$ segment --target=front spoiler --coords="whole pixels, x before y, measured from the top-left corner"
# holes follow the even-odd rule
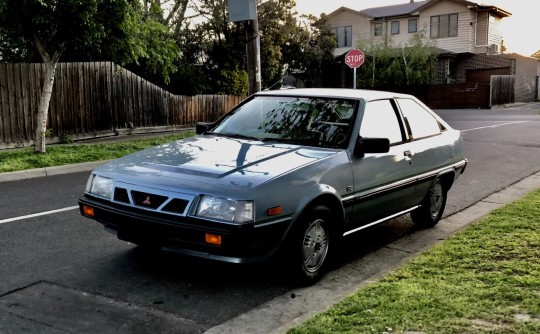
[[[267,261],[275,254],[281,243],[290,224],[290,219],[281,220],[274,223],[257,226],[253,224],[227,224],[190,217],[181,217],[151,212],[130,207],[119,205],[87,195],[85,195],[79,199],[79,207],[82,215],[103,224],[108,231],[116,234],[119,239],[141,245],[158,245],[164,250],[197,257],[232,263],[249,263]],[[207,243],[204,236],[208,233],[220,236],[222,241],[220,246]],[[84,208],[85,206],[93,209],[93,217],[86,214]]]

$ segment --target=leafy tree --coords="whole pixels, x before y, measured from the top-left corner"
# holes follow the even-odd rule
[[[202,0],[199,9],[199,14],[204,20],[202,23],[195,25],[194,29],[199,31],[199,43],[201,50],[201,56],[199,60],[204,72],[203,79],[206,80],[207,88],[212,92],[227,94],[247,93],[247,80],[239,83],[233,83],[223,86],[226,79],[242,78],[247,77],[246,64],[245,30],[243,25],[229,22],[228,15],[228,7],[226,2],[219,0]]]
[[[359,82],[362,87],[381,88],[413,86],[417,86],[427,84],[431,81],[432,70],[434,67],[437,59],[437,55],[435,51],[435,43],[428,38],[424,29],[413,35],[409,40],[398,45],[394,42],[392,38],[387,36],[381,39],[362,40],[358,41],[358,48],[365,51],[366,56],[365,63],[360,69],[360,77]]]
[[[326,87],[336,85],[328,79],[333,77],[332,72],[335,71],[335,59],[333,54],[336,44],[336,38],[332,27],[331,27],[325,14],[322,14],[320,18],[312,16],[305,16],[304,19],[308,21],[305,30],[299,27],[297,37],[296,44],[289,49],[288,59],[290,60],[290,69],[298,71],[301,79],[305,81],[306,86],[311,87]]]
[[[431,77],[431,71],[435,65],[437,60],[437,56],[435,52],[436,43],[430,40],[427,36],[426,30],[422,30],[413,35],[407,44],[401,47],[401,56],[403,64],[407,86],[427,84],[430,83]]]
[[[175,70],[172,60],[177,54],[174,44],[166,38],[161,38],[166,34],[166,30],[151,20],[142,20],[139,1],[130,0],[3,0],[0,4],[0,19],[3,23],[0,28],[0,53],[6,61],[35,61],[40,58],[44,62],[46,71],[41,95],[36,116],[35,149],[37,153],[46,153],[45,140],[49,103],[53,88],[56,66],[60,59],[71,60],[100,60],[104,59],[116,61],[122,65],[131,62],[136,62],[145,58],[151,70],[158,71],[164,76]]]
[[[267,1],[258,1],[258,7],[259,27],[261,43],[261,66],[262,84],[263,88],[267,87],[271,87],[282,80],[284,70],[287,60],[284,56],[284,49],[298,31],[298,23],[295,17],[296,13],[294,10],[296,3],[292,0],[271,0]]]
[[[216,92],[228,94],[245,94],[247,90],[246,52],[246,41],[245,22],[233,23],[229,22],[227,2],[220,0],[201,0],[196,8],[196,15],[200,18],[201,22],[185,28],[179,36],[179,43],[182,49],[179,71],[175,76],[171,90],[175,91],[190,92],[197,86],[197,92]],[[288,60],[284,58],[286,45],[297,31],[297,23],[294,10],[295,4],[294,0],[258,0],[258,15],[259,23],[262,86],[268,87],[280,82]],[[190,84],[179,87],[179,83],[190,82]],[[236,82],[228,82],[228,80],[239,80]]]

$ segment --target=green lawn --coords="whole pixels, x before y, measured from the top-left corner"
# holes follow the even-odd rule
[[[24,170],[28,169],[57,166],[69,164],[112,159],[121,157],[125,155],[142,149],[187,137],[194,135],[193,131],[180,134],[162,136],[150,139],[140,139],[131,141],[114,143],[49,145],[46,154],[39,155],[34,153],[32,147],[21,149],[0,151],[0,173]]]
[[[302,325],[289,331],[289,333],[481,333],[540,333],[540,190],[494,212],[490,215],[418,257],[378,282],[366,286],[325,312],[316,316]]]

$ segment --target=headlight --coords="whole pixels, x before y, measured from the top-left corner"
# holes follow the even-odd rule
[[[113,190],[113,180],[108,178],[103,177],[96,175],[91,175],[88,181],[86,188],[86,192],[90,193],[90,194],[102,197],[108,198],[108,199],[112,198]]]
[[[196,211],[196,216],[222,220],[231,222],[244,223],[250,222],[254,220],[253,203],[252,201],[240,201],[223,198],[220,198],[208,196],[202,196]]]

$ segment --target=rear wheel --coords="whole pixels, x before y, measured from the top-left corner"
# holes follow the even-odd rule
[[[334,238],[332,234],[331,225],[331,211],[325,206],[320,205],[313,208],[304,215],[294,231],[288,247],[290,254],[284,254],[285,256],[289,255],[287,259],[294,272],[296,277],[304,284],[311,284],[317,281],[323,276],[327,269],[329,261],[329,252],[333,245]]]
[[[437,179],[422,202],[420,207],[411,212],[411,217],[414,223],[422,227],[426,228],[435,226],[440,220],[445,208],[447,197],[447,191],[439,179]]]

